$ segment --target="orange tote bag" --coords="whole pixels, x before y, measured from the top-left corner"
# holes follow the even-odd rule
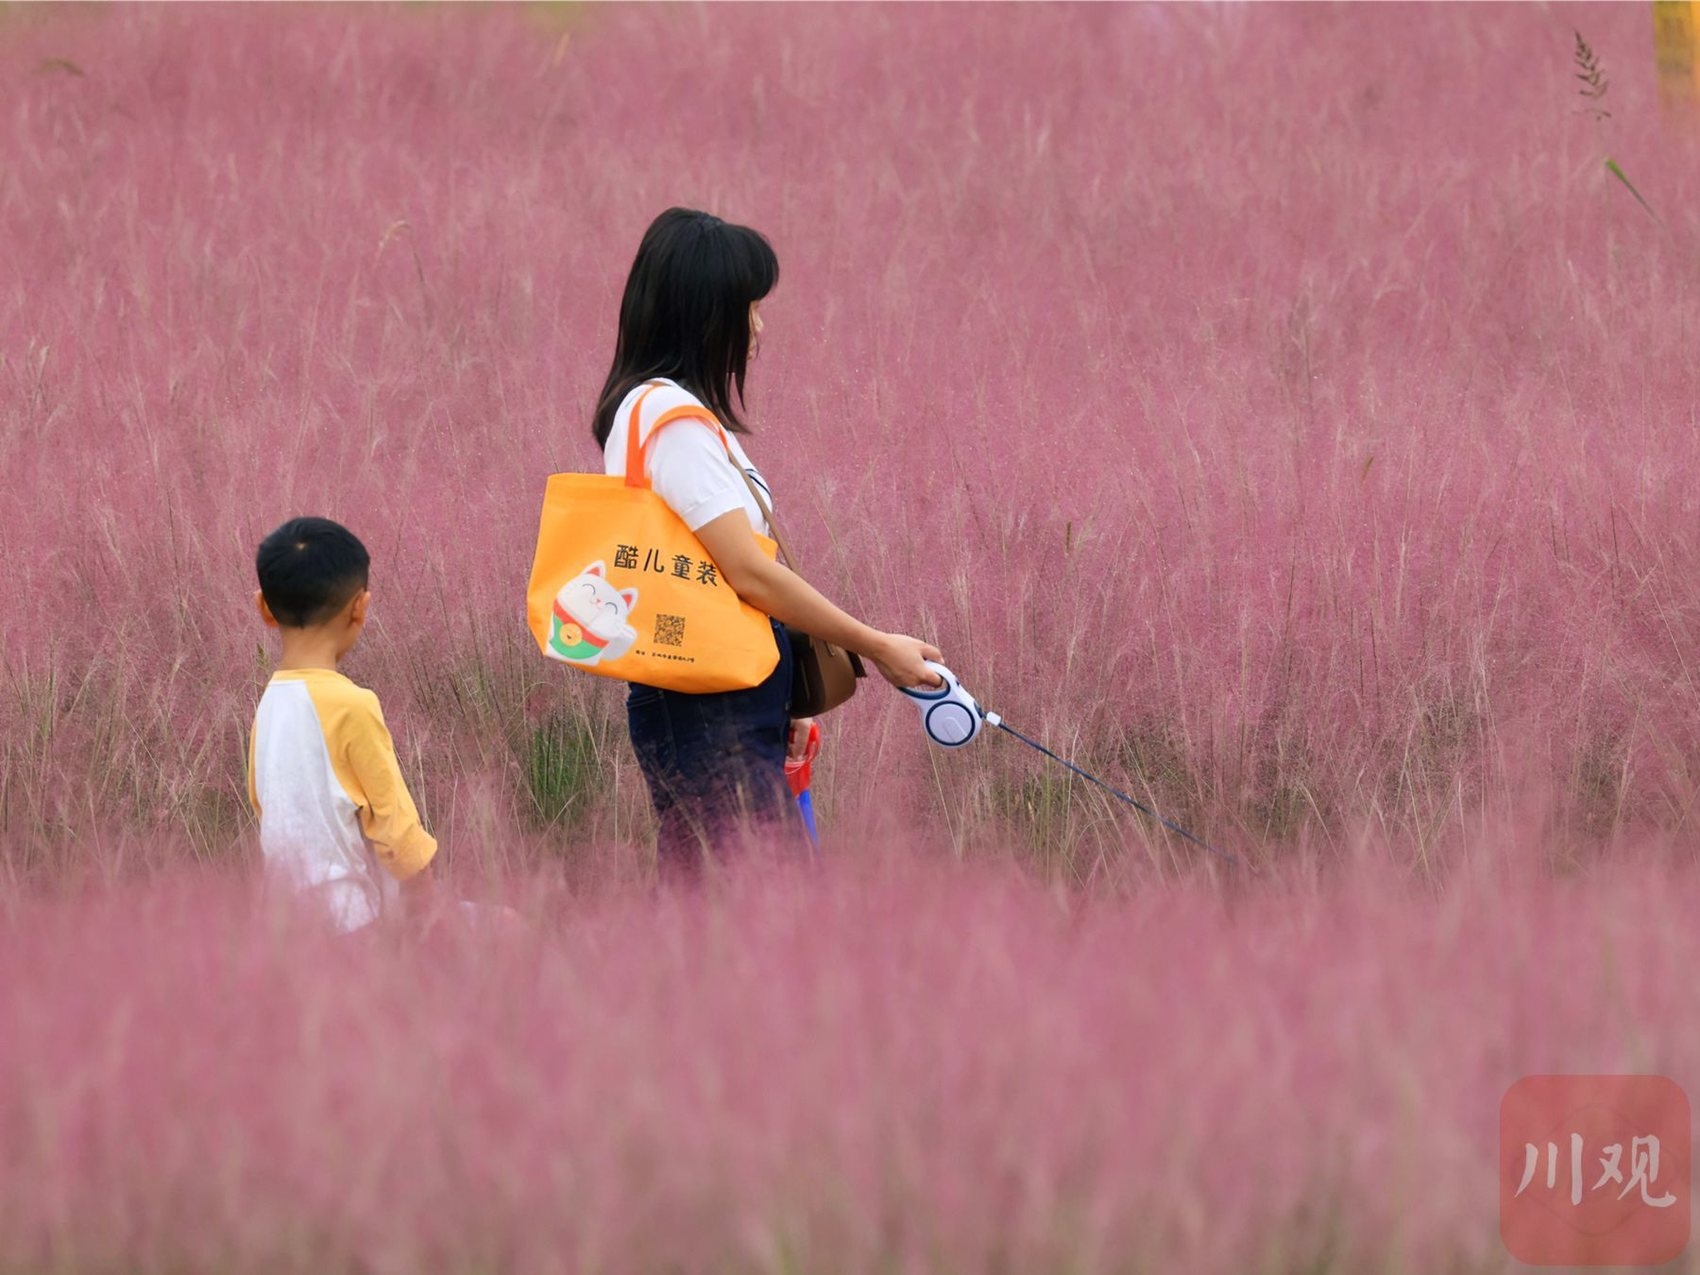
[[[645,466],[646,440],[640,440],[639,412],[653,385],[641,393],[630,417],[625,476],[554,474],[547,482],[527,598],[529,626],[544,656],[595,674],[675,691],[706,693],[754,687],[766,679],[778,665],[779,653],[770,618],[739,599],[693,533],[649,486]],[[694,418],[720,426],[700,408],[679,408],[661,415],[648,437],[677,419]],[[757,535],[762,550],[774,558],[776,543]]]

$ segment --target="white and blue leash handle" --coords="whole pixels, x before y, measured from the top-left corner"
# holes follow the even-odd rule
[[[940,663],[928,661],[926,666],[941,678],[943,684],[937,688],[904,688],[901,692],[917,703],[924,730],[935,744],[950,749],[965,747],[977,737],[983,723],[1001,730],[1152,818],[1177,835],[1236,867],[1245,866],[1238,856],[1215,847],[1161,816],[1130,795],[1063,758],[1045,746],[1008,726],[998,714],[985,711],[966,690],[952,672]]]

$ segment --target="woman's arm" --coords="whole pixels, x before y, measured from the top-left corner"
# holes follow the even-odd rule
[[[746,513],[741,509],[718,516],[695,531],[725,580],[745,602],[789,626],[871,660],[889,682],[898,687],[941,686],[941,681],[923,662],[942,659],[936,647],[909,636],[880,632],[848,615],[791,570],[767,557],[760,549]]]

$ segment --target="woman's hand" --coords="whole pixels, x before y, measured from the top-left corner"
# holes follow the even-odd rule
[[[838,608],[795,573],[762,553],[744,509],[735,509],[702,525],[695,533],[720,570],[721,576],[743,601],[779,621],[818,639],[871,659],[888,681],[900,688],[935,688],[944,684],[923,662],[941,659],[938,649],[911,636],[879,632]]]
[[[915,688],[936,688],[943,685],[943,680],[924,664],[928,660],[942,662],[942,654],[936,647],[910,636],[884,633],[879,651],[871,656],[882,675],[894,686],[900,689]]]
[[[792,719],[788,741],[787,760],[796,762],[804,760],[808,750],[811,729],[815,721],[812,717]]]

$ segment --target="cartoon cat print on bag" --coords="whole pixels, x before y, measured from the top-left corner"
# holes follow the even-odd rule
[[[561,588],[554,601],[547,655],[558,660],[586,666],[620,658],[630,650],[638,633],[627,621],[639,597],[636,589],[616,590],[606,578],[605,562],[596,561]]]

